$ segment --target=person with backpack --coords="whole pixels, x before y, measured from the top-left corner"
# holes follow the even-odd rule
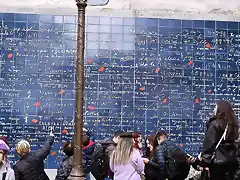
[[[188,175],[190,169],[190,165],[187,161],[187,155],[178,147],[172,142],[168,140],[168,136],[166,132],[162,131],[161,131],[156,134],[156,137],[159,145],[158,146],[156,151],[158,166],[159,164],[159,179],[164,180],[167,178],[169,180],[184,180]]]
[[[109,165],[109,161],[111,154],[115,148],[120,139],[120,136],[123,131],[116,131],[112,139],[107,139],[100,141],[96,143],[93,158],[92,170],[91,172],[95,179],[98,180],[109,180],[113,179],[113,173],[110,169]]]
[[[58,166],[57,174],[55,180],[67,180],[70,174],[73,167],[73,161],[74,147],[74,143],[72,142],[66,142],[63,147],[63,151],[65,154],[65,156],[62,161],[59,167]],[[92,156],[94,149],[94,142],[89,139],[91,138],[87,135],[86,131],[84,131],[83,136],[83,145],[82,149],[83,157],[83,167],[86,180],[90,180],[90,176],[92,160]]]
[[[8,144],[7,140],[3,137],[1,137],[0,140],[0,179],[3,180],[15,180],[15,177],[13,169],[11,169],[9,159],[8,161],[8,157],[7,155],[10,149],[8,145]]]
[[[83,156],[83,163],[84,171],[86,179],[86,180],[90,180],[90,173],[92,170],[91,168],[93,156],[94,155],[95,143],[91,138],[88,133],[85,133],[83,136],[83,146],[82,150]]]
[[[74,147],[73,143],[69,142],[65,142],[63,146],[63,152],[65,155],[57,170],[57,174],[55,180],[67,180],[67,179],[69,176],[71,172],[73,165],[72,160],[73,162],[73,159]]]

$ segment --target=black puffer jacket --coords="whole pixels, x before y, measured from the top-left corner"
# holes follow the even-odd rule
[[[111,139],[106,139],[102,141],[100,141],[100,144],[104,147],[106,155],[107,154],[109,158],[110,159],[111,154],[114,150],[116,146],[116,143]],[[108,172],[106,172],[106,178],[113,179],[114,174],[113,173],[110,169],[111,168],[108,168]]]
[[[145,173],[146,180],[158,180],[159,178],[158,179],[159,175],[159,171],[160,169],[157,163],[157,157],[155,152],[152,157],[149,158],[149,160],[150,160],[148,164],[145,165],[144,173]]]
[[[50,152],[54,141],[54,137],[53,136],[49,136],[41,149],[40,149],[34,153],[29,153],[24,155],[20,160],[14,167],[15,176],[15,180],[49,180],[49,178],[45,172],[44,169],[44,160],[46,159]]]
[[[236,142],[237,148],[238,146],[237,155],[238,167],[236,172],[235,175],[234,180],[240,180],[240,140],[239,140]]]
[[[207,125],[207,132],[206,132],[203,144],[201,156],[202,157],[201,166],[205,167],[210,165],[209,163],[214,153],[216,147],[224,132],[226,126],[224,122],[225,121],[221,119],[211,118]],[[216,154],[214,160],[210,163],[213,164],[232,164],[236,163],[236,151],[237,149],[235,143],[236,138],[235,140],[227,141],[229,140],[223,140],[220,145],[216,151]]]
[[[100,144],[105,147],[105,151],[109,157],[109,159],[111,154],[115,148],[117,144],[111,139],[105,139],[101,141],[99,141]]]

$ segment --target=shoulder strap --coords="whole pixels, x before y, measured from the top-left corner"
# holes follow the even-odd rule
[[[217,150],[223,139],[224,141],[226,138],[226,136],[228,128],[228,123],[226,126],[223,134],[215,148],[215,150]]]
[[[212,156],[209,162],[212,162],[215,157],[216,151],[221,143],[223,139],[224,141],[226,138],[226,136],[228,128],[228,123],[225,128],[224,132],[221,137],[215,148]]]
[[[6,176],[7,172],[4,172],[2,178],[2,180],[5,180],[6,178]]]
[[[140,175],[141,175],[143,174],[139,171],[141,170],[138,170],[137,166],[131,159],[131,164],[134,168],[136,172]]]

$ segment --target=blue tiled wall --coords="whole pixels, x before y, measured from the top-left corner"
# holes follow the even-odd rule
[[[239,97],[239,22],[233,22],[178,20],[139,18],[101,17],[87,17],[86,23],[85,94],[85,125],[95,135],[96,139],[102,139],[110,136],[116,130],[139,130],[145,135],[154,133],[159,129],[166,130],[177,144],[182,144],[184,149],[189,153],[196,154],[203,138],[204,130],[204,121],[209,117],[216,99],[227,99],[234,103],[238,109]],[[74,92],[75,70],[74,66],[76,51],[76,16],[68,16],[36,15],[26,14],[0,14],[1,29],[0,54],[0,106],[0,129],[2,135],[7,135],[12,143],[23,137],[29,139],[34,150],[40,147],[52,126],[56,135],[56,140],[53,150],[46,163],[46,168],[56,168],[62,156],[60,147],[64,141],[71,139],[72,134],[75,96]],[[16,157],[13,148],[11,158],[14,165]]]

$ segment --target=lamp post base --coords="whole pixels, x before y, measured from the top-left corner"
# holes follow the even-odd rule
[[[80,167],[79,166],[75,166],[75,168],[74,166],[71,172],[69,178],[68,176],[68,180],[85,180],[86,179],[84,173],[85,172],[82,172]]]
[[[84,176],[74,176],[70,175],[68,178],[68,180],[86,180]]]

